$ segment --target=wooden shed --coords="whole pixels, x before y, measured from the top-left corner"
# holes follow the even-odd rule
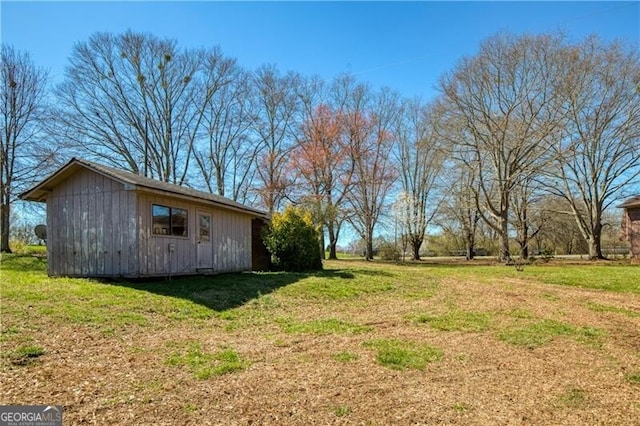
[[[640,264],[640,195],[627,200],[618,207],[623,208],[623,214],[621,230],[622,238],[628,241],[630,246],[630,258],[632,263]]]
[[[129,172],[75,158],[32,189],[20,195],[25,200],[47,203],[48,271],[50,276],[94,277],[146,277],[241,271],[266,268],[264,250],[259,231],[268,218],[266,213],[217,195],[151,179]]]

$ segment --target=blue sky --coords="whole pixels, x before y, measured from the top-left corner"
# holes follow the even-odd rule
[[[369,82],[376,86],[389,86],[407,96],[420,96],[427,99],[434,95],[433,87],[442,73],[451,69],[462,56],[474,54],[481,40],[497,32],[532,33],[563,31],[573,40],[595,32],[607,40],[624,38],[638,47],[640,38],[640,2],[327,2],[47,2],[3,1],[0,5],[2,42],[30,52],[35,62],[50,71],[53,82],[59,82],[63,76],[65,65],[74,43],[85,40],[96,31],[121,32],[131,29],[177,40],[182,47],[201,47],[220,45],[225,54],[237,58],[242,65],[252,70],[265,62],[276,64],[281,71],[294,70],[306,75],[317,74],[328,79],[345,72],[353,73],[360,80]]]

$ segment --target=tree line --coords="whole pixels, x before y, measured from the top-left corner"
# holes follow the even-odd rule
[[[516,242],[522,258],[528,258],[530,242],[559,214],[571,216],[593,259],[603,257],[601,240],[605,212],[640,179],[640,60],[637,50],[622,42],[606,42],[594,36],[574,42],[559,34],[526,35],[498,34],[483,41],[475,55],[463,58],[439,80],[435,99],[408,99],[387,88],[376,88],[347,74],[328,80],[291,71],[284,73],[272,64],[248,71],[219,48],[181,49],[176,41],[131,31],[121,34],[97,33],[73,47],[62,83],[50,88],[47,73],[31,61],[30,54],[2,45],[1,119],[1,251],[9,251],[10,208],[18,193],[42,176],[43,170],[73,156],[88,158],[159,180],[209,191],[244,203],[260,205],[270,213],[282,210],[287,202],[304,206],[311,214],[333,259],[341,230],[348,223],[365,242],[365,256],[372,259],[374,236],[382,221],[391,217],[414,259],[418,259],[430,225],[456,231],[465,245],[468,259],[474,256],[478,230],[487,228],[499,242],[499,259],[511,261],[510,243]]]

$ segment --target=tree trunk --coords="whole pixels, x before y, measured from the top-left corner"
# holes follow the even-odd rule
[[[330,242],[329,247],[329,257],[327,257],[331,260],[337,260],[336,244],[335,240],[334,242]]]
[[[419,242],[413,241],[412,246],[413,250],[413,254],[412,256],[413,260],[417,261],[421,260],[420,257],[420,252],[421,242]]]
[[[325,236],[324,231],[321,227],[320,234],[320,239],[319,237],[320,243],[320,250],[321,258],[322,260],[326,259],[325,246]]]
[[[529,243],[529,227],[526,222],[526,217],[520,221],[518,228],[518,237],[516,240],[520,248],[520,259],[527,260],[529,256],[529,251],[528,247]]]
[[[0,245],[0,252],[11,253],[11,250],[9,244],[10,207],[9,203],[3,203],[0,207]]]
[[[372,232],[368,232],[367,237],[366,246],[366,250],[365,259],[368,260],[373,260],[373,241]]]
[[[411,238],[412,250],[412,260],[417,261],[421,260],[420,255],[420,249],[422,245],[423,241],[423,238],[420,238],[416,236],[415,237]]]
[[[337,247],[337,239],[335,234],[333,224],[328,222],[327,227],[329,238],[329,259],[332,260],[337,260],[336,245]]]
[[[589,238],[587,241],[588,248],[589,252],[589,259],[594,260],[598,259],[597,254],[597,249],[596,244],[594,238]]]
[[[602,252],[601,241],[602,225],[598,222],[594,227],[592,231],[592,235],[587,240],[589,251],[589,257],[591,260],[602,259],[606,259]]]
[[[471,244],[467,243],[466,252],[466,260],[473,260],[475,256],[475,252],[474,247],[472,243]]]
[[[510,254],[509,246],[508,227],[508,214],[506,210],[501,213],[500,219],[500,224],[499,247],[500,247],[499,260],[506,263],[512,261]]]
[[[466,244],[466,260],[473,260],[475,256],[475,237],[473,233],[469,232],[467,233]]]

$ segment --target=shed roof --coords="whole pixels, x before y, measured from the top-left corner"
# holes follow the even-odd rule
[[[69,162],[31,189],[21,194],[20,198],[24,200],[42,202],[46,201],[48,193],[57,185],[83,168],[103,175],[128,186],[128,189],[156,192],[187,199],[206,204],[213,204],[217,206],[243,212],[260,217],[267,217],[267,213],[247,206],[230,199],[214,194],[149,178],[127,171],[110,167],[82,159],[72,158]]]
[[[622,208],[630,208],[639,207],[640,209],[640,195],[632,197],[626,200],[620,205],[617,207]]]

